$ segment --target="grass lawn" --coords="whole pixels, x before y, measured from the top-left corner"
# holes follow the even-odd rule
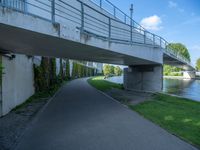
[[[88,83],[97,89],[103,91],[109,90],[113,88],[122,89],[123,89],[123,85],[122,84],[118,84],[114,83],[104,80],[104,77],[102,76],[98,76],[100,77],[96,77],[88,79]]]
[[[190,100],[182,98],[175,97],[163,94],[155,94],[150,101],[147,101],[134,106],[130,104],[126,104],[130,107],[129,108],[137,112],[146,118],[157,124],[171,133],[183,139],[189,143],[195,145],[200,148],[200,102],[197,102]],[[104,80],[103,77],[95,77],[88,80],[89,83],[96,88],[102,91],[105,91],[114,88],[123,89],[122,85],[114,83],[107,81]]]
[[[152,101],[148,101],[137,105],[135,106],[129,105],[129,106],[132,110],[136,111],[146,118],[159,125],[167,130],[173,134],[177,135],[178,136],[192,144],[197,145],[195,146],[200,147],[200,103],[182,98],[179,98],[162,94],[156,94],[152,99]]]

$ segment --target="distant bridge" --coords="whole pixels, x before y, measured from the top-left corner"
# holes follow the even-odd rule
[[[0,47],[3,53],[20,53],[30,55],[34,55],[49,56],[67,58],[123,65],[128,65],[130,69],[125,69],[125,87],[133,89],[142,90],[158,91],[162,89],[162,65],[165,64],[181,67],[189,71],[193,71],[194,67],[186,59],[180,55],[175,53],[168,48],[168,43],[165,39],[146,30],[122,11],[107,0],[0,0]]]

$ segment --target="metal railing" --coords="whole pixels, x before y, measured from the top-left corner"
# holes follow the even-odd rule
[[[166,54],[179,60],[189,65],[190,65],[190,62],[180,54],[176,53],[168,47],[169,43],[165,39],[146,30],[138,23],[132,19],[122,11],[107,0],[90,0],[94,5],[98,6],[99,10],[84,2],[81,0],[72,1],[78,6],[73,6],[68,2],[71,0],[0,0],[0,5],[7,8],[16,10],[21,12],[39,17],[47,20],[53,23],[58,22],[66,23],[64,22],[68,21],[72,23],[79,29],[80,29],[81,33],[87,34],[112,42],[117,42],[127,44],[144,44],[150,46],[157,47],[163,49]],[[101,11],[103,10],[107,12],[107,13]]]

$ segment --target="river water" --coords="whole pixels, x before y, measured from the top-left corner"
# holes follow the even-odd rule
[[[166,93],[172,94],[184,97],[198,101],[200,101],[200,80],[195,80],[177,79],[164,79],[163,82],[163,91]],[[123,82],[123,76],[118,76],[120,77],[112,77],[108,79],[109,81],[122,84]]]

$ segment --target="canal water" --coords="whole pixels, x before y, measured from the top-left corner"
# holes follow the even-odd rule
[[[195,80],[177,79],[164,79],[163,84],[163,91],[166,93],[172,94],[184,97],[198,101],[200,101],[200,80]],[[120,77],[114,77],[108,78],[109,81],[122,84],[123,82],[123,76],[118,76]]]

